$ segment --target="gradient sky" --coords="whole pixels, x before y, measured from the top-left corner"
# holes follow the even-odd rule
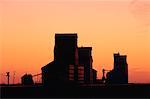
[[[12,84],[13,73],[15,70],[15,83],[20,82],[20,77],[25,73],[37,74],[41,72],[41,67],[53,60],[54,37],[55,33],[60,32],[78,33],[78,46],[92,46],[93,48],[92,52],[94,63],[93,61],[93,66],[98,72],[98,77],[101,78],[102,74],[102,66],[109,70],[113,68],[113,52],[120,52],[120,54],[126,54],[129,68],[129,82],[136,83],[150,83],[150,0],[85,0],[0,0],[0,74],[1,72],[0,79],[1,77],[0,83],[6,83],[6,77],[2,76],[6,71],[10,71],[10,81]]]

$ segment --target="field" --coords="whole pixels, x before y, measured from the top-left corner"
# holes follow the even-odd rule
[[[100,97],[109,98],[119,98],[117,97],[124,98],[150,98],[150,84],[129,84],[125,85],[92,85],[76,87],[71,86],[61,87],[45,87],[41,85],[27,86],[1,86],[1,97],[4,98],[49,98],[47,97],[52,98],[102,98]]]

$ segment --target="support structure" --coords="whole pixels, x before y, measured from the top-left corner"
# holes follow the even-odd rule
[[[9,86],[9,84],[10,72],[6,72],[6,73],[8,84]]]

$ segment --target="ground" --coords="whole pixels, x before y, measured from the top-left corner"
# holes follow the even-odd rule
[[[47,97],[54,98],[98,98],[102,97],[109,98],[119,98],[117,97],[124,98],[150,98],[150,84],[129,84],[125,85],[92,85],[76,87],[70,86],[64,87],[66,86],[60,87],[45,87],[41,85],[27,86],[1,86],[1,97],[4,98],[49,98]]]

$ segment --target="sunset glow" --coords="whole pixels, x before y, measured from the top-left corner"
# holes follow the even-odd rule
[[[20,82],[20,77],[26,73],[37,74],[41,72],[41,67],[45,65],[53,60],[54,38],[55,33],[78,33],[78,46],[88,46],[92,47],[93,62],[93,66],[98,72],[98,78],[102,78],[102,66],[108,70],[113,68],[113,53],[118,52],[127,55],[127,60],[129,68],[129,82],[134,83],[150,83],[150,0],[85,0],[1,0],[0,3],[0,65],[0,69],[1,77],[0,83],[6,83],[6,77],[4,76],[7,71],[10,71],[10,83],[12,83],[13,75],[15,70],[15,83]]]

